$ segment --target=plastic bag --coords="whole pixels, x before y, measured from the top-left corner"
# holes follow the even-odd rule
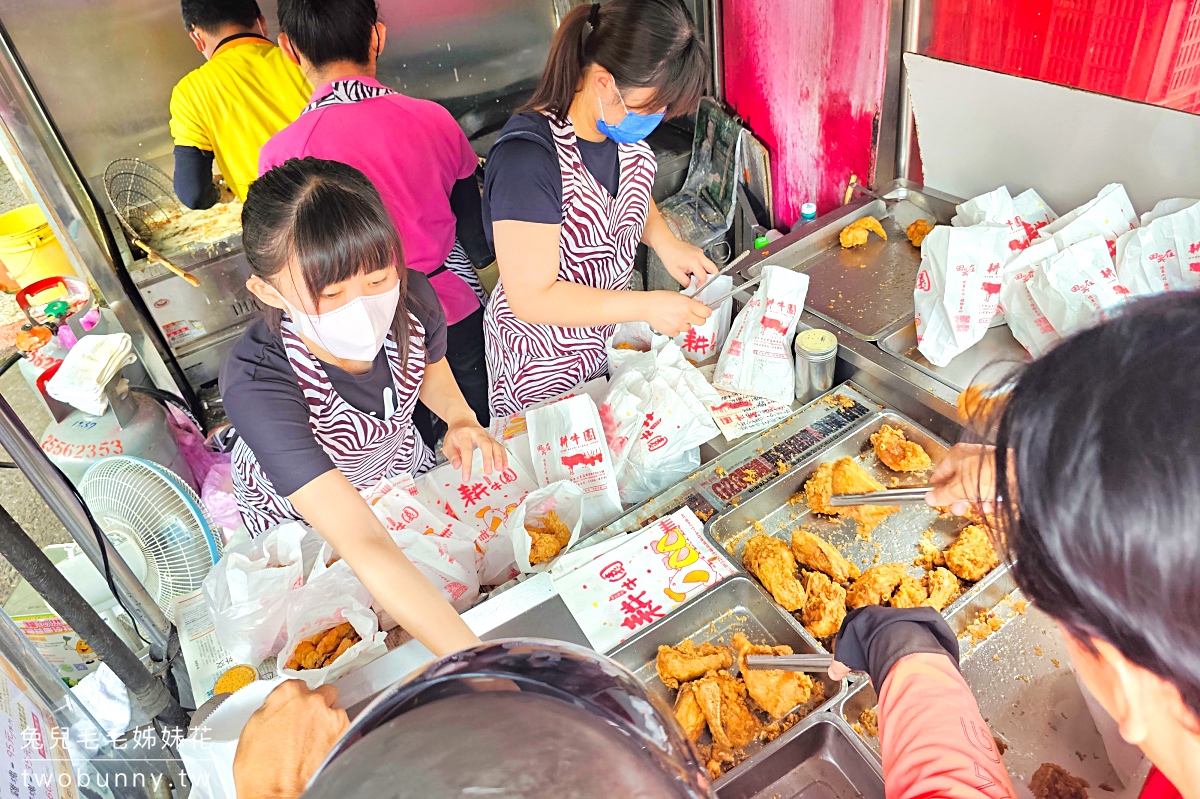
[[[1166,200],[1158,204],[1148,217],[1171,208],[1182,206],[1178,210],[1153,216],[1144,227],[1138,228],[1122,236],[1117,242],[1116,268],[1119,281],[1135,295],[1194,289],[1200,286],[1200,207],[1194,200]]]
[[[1053,237],[1060,251],[1064,251],[1071,245],[1096,236],[1103,238],[1108,244],[1110,258],[1115,256],[1115,242],[1119,237],[1137,226],[1137,218],[1123,185],[1114,183],[1104,187],[1095,198],[1046,226],[1042,231],[1042,237]]]
[[[789,406],[795,398],[794,359],[792,345],[798,318],[803,309],[809,282],[808,275],[773,265],[764,265],[765,276],[754,295],[737,315],[717,363],[713,385],[724,390],[764,397]]]
[[[1040,357],[1062,339],[1029,292],[1028,283],[1033,277],[1036,267],[1046,259],[1056,254],[1059,250],[1053,239],[1047,239],[1033,244],[1013,258],[1003,269],[1001,278],[1000,305],[1012,334],[1034,358]]]
[[[977,225],[970,227],[937,226],[927,235],[921,246],[921,264],[914,291],[917,339],[919,351],[934,365],[944,367],[956,356],[983,338],[998,309],[1002,266],[1009,260],[1011,233],[1007,227],[996,225]]]
[[[1101,236],[1094,236],[1074,244],[1040,264],[1028,284],[1030,294],[1058,334],[1065,336],[1107,320],[1111,310],[1125,301],[1129,295],[1128,289],[1119,283],[1106,241]]]
[[[584,495],[582,490],[572,482],[563,480],[530,493],[506,523],[512,543],[514,562],[521,573],[530,574],[549,570],[558,557],[576,544],[582,528]],[[549,511],[554,511],[560,521],[570,532],[569,542],[554,557],[534,565],[530,565],[532,538],[525,523],[540,524]]]
[[[527,421],[538,482],[544,487],[561,480],[569,480],[581,488],[585,495],[583,525],[589,531],[619,515],[622,509],[616,479],[616,472],[595,402],[588,395],[578,395],[528,412]]]
[[[610,384],[610,389],[598,411],[617,471],[617,481],[621,502],[634,505],[657,494],[699,467],[699,445],[721,434],[708,408],[721,402],[720,395],[686,359],[678,346],[673,341],[657,353],[646,353],[628,363]]]
[[[638,321],[617,324],[605,345],[609,363],[609,375],[614,377],[631,356],[660,349],[671,339],[654,331],[647,322]]]
[[[386,633],[380,631],[378,618],[368,605],[371,598],[362,596],[366,592],[334,593],[329,587],[312,585],[299,592],[289,606],[287,617],[287,640],[278,656],[279,672],[285,677],[303,680],[310,689],[331,683],[350,671],[366,664],[386,653]],[[286,664],[302,640],[348,622],[362,639],[351,646],[328,666],[312,669],[287,669]]]
[[[260,537],[232,547],[205,577],[202,586],[205,602],[213,618],[217,640],[237,661],[256,667],[265,659],[276,653],[285,641],[287,613],[294,592],[302,586],[324,543],[315,531],[297,522],[289,522],[273,528]]]
[[[220,526],[224,540],[227,544],[242,525],[242,516],[238,504],[232,478],[231,456],[226,453],[220,453],[205,477],[201,490],[201,500],[211,519]]]
[[[682,350],[686,359],[693,364],[700,364],[717,355],[725,341],[730,329],[733,300],[732,295],[720,303],[702,325],[694,326],[672,340]],[[727,274],[709,280],[699,291],[691,295],[701,302],[707,302],[729,292],[733,287],[733,278]],[[695,289],[691,288],[682,293],[689,293]],[[693,276],[692,281],[694,287],[696,280]]]

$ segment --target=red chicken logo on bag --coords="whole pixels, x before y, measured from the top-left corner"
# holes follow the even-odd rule
[[[572,475],[575,466],[595,466],[603,461],[603,452],[597,452],[590,455],[582,453],[571,454],[562,456],[560,460],[563,466],[567,467]]]

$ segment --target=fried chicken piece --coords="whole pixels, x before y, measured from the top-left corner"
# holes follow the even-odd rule
[[[908,441],[903,430],[884,424],[879,431],[870,436],[870,441],[881,462],[891,470],[901,472],[914,472],[927,470],[932,467],[932,461],[927,452],[916,442]]]
[[[708,753],[705,757],[706,767],[711,779],[715,780],[719,778],[724,771],[726,766],[730,766],[734,764],[736,760],[733,752],[726,747],[714,743],[709,749]]]
[[[706,726],[706,719],[697,699],[692,683],[685,683],[679,688],[674,707],[674,715],[689,740],[695,743],[703,732]]]
[[[796,707],[809,701],[813,694],[814,681],[808,674],[774,669],[768,670],[751,670],[746,667],[746,656],[751,654],[774,655],[793,655],[793,650],[787,645],[772,646],[752,644],[743,633],[734,634],[732,644],[738,656],[739,669],[749,695],[774,720],[780,719]]]
[[[857,494],[883,490],[884,486],[875,479],[849,456],[833,462],[822,463],[805,484],[804,489],[808,505],[814,513],[833,516],[842,515],[855,519],[859,524],[859,533],[868,539],[870,533],[883,519],[899,510],[899,506],[882,506],[866,505],[846,507],[836,507],[829,505],[829,498],[835,494]]]
[[[872,707],[863,710],[859,716],[859,721],[865,733],[871,737],[878,737],[878,722],[877,707]]]
[[[879,605],[886,602],[907,574],[907,569],[903,564],[889,563],[868,568],[847,590],[846,604],[852,609],[869,605]]]
[[[352,635],[342,639],[337,649],[326,658],[324,665],[330,665],[340,657],[350,648],[357,643],[361,639],[356,635]]]
[[[742,680],[731,676],[724,670],[712,672],[693,683],[697,700],[704,714],[715,744],[734,750],[742,748],[755,738],[762,725],[746,704],[746,687]]]
[[[936,225],[922,218],[915,221],[906,228],[906,235],[910,242],[915,247],[920,247],[924,239]]]
[[[1062,767],[1053,763],[1042,763],[1030,779],[1030,788],[1036,799],[1088,799],[1087,788],[1091,786],[1084,780],[1073,776]]]
[[[836,634],[840,628],[846,613],[846,590],[840,585],[833,582],[825,573],[815,571],[805,573],[804,583],[807,599],[802,615],[802,621],[806,628],[814,637],[825,638]]]
[[[285,669],[294,670],[299,669],[301,662],[315,649],[312,643],[306,639],[299,642],[292,655],[285,663]]]
[[[957,577],[945,568],[940,567],[927,572],[925,576],[925,585],[928,595],[927,604],[940,611],[952,602],[959,592],[960,586]]]
[[[957,396],[956,403],[958,414],[962,421],[986,421],[995,417],[1009,397],[1009,393],[1005,391],[993,394],[984,394],[990,387],[975,384],[970,386]]]
[[[861,574],[859,568],[844,557],[835,547],[818,536],[804,530],[793,530],[791,542],[791,549],[797,562],[810,569],[822,572],[838,583],[848,582]]]
[[[878,219],[873,216],[864,216],[845,227],[839,234],[839,240],[842,247],[847,249],[865,244],[868,239],[868,232],[874,232],[883,240],[887,241],[887,235]]]
[[[815,472],[809,477],[804,486],[805,499],[810,509],[815,513],[834,516],[839,515],[840,509],[829,506],[829,499],[832,494],[832,482],[833,462],[826,462],[820,464]]]
[[[757,578],[780,605],[788,611],[798,610],[804,605],[805,597],[803,588],[796,577],[796,565],[794,557],[788,545],[782,541],[769,535],[760,534],[752,537],[746,543],[743,555],[743,562],[747,570]]]
[[[1000,564],[1000,560],[989,539],[986,529],[978,524],[972,524],[962,530],[958,538],[944,553],[946,566],[955,576],[968,581],[978,581]]]
[[[890,600],[890,605],[895,608],[914,608],[924,606],[929,597],[923,581],[906,574],[901,580]]]
[[[678,688],[680,684],[700,677],[710,671],[728,668],[732,665],[732,654],[727,647],[719,647],[707,642],[696,647],[691,639],[685,639],[678,647],[659,645],[655,668],[660,679],[669,688]]]
[[[551,510],[541,519],[540,523],[526,524],[526,529],[530,536],[531,546],[529,561],[531,566],[550,560],[558,555],[570,542],[571,530],[559,517],[555,511]]]

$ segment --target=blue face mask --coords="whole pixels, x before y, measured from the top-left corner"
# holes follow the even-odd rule
[[[609,125],[604,119],[604,111],[603,104],[598,98],[601,113],[597,125],[598,131],[619,144],[632,144],[642,140],[655,130],[665,117],[665,112],[650,114],[641,114],[630,111],[626,108],[618,88],[617,93],[626,114],[620,123],[615,126]]]

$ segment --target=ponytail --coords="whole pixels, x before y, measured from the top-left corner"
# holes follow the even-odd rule
[[[564,17],[553,40],[545,69],[534,94],[523,110],[544,111],[559,123],[564,122],[588,66],[598,64],[612,74],[618,88],[654,88],[650,106],[664,108],[669,118],[694,112],[707,88],[707,53],[690,13],[681,0],[610,0],[606,3],[577,6]]]

